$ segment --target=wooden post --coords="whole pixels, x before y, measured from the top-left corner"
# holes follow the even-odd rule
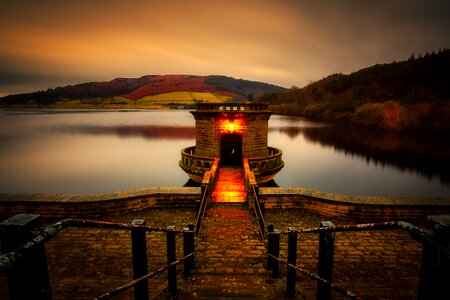
[[[6,272],[9,292],[9,297],[11,300],[32,299],[44,300],[52,299],[50,285],[45,247],[44,243],[40,243],[32,248],[24,257],[16,261],[12,267]],[[33,230],[41,227],[40,215],[34,214],[18,214],[0,223],[0,236],[3,253],[11,252],[28,242],[34,237],[32,233]]]
[[[272,224],[268,224],[267,227],[268,235],[267,240],[268,256],[267,261],[266,270],[272,270],[273,266],[273,258],[269,255],[273,255],[273,234],[269,234],[272,233],[274,230],[274,225]]]
[[[288,242],[288,256],[287,260],[289,265],[296,266],[297,250],[297,231],[296,233],[297,228],[293,227],[289,227]],[[296,269],[288,265],[287,268],[287,288],[286,293],[287,297],[294,297],[296,292],[295,286],[296,280]]]
[[[318,272],[318,276],[331,282],[332,282],[333,269],[334,251],[334,246],[335,232],[326,232],[324,231],[319,233],[319,249]],[[331,287],[327,285],[317,281],[317,288],[316,299],[321,300],[327,300],[331,299]],[[320,227],[331,227],[335,225],[330,221],[324,221],[320,223]]]
[[[274,229],[273,240],[273,256],[276,256],[274,257],[279,258],[280,235],[280,231],[278,229]],[[272,278],[278,278],[279,276],[279,262],[277,259],[273,259],[272,270]]]
[[[190,247],[191,252],[194,252],[194,254],[190,259],[191,269],[195,268],[195,245],[194,228],[194,224],[190,223],[188,226],[189,230],[193,232],[190,238]]]
[[[175,234],[174,229],[175,231],[175,226],[168,226],[167,229],[167,258],[168,264],[169,264],[176,261],[176,243]],[[168,289],[169,293],[174,294],[177,292],[176,266],[171,266],[168,270]]]
[[[192,225],[191,227],[187,227],[183,229],[183,252],[184,256],[188,255],[194,251],[193,240],[193,236],[194,234],[192,230],[193,230],[193,225],[189,224]],[[192,259],[192,257],[188,257],[184,262],[184,277],[189,277],[191,273],[191,269],[193,268]]]
[[[146,242],[146,232],[143,228],[135,227],[131,229],[132,254],[133,262],[133,275],[134,279],[140,278],[148,273],[147,251]],[[148,290],[148,279],[140,282],[134,286],[134,294],[135,300],[147,300],[149,295]],[[132,225],[140,226],[145,225],[145,220],[141,219],[136,219],[132,221]]]

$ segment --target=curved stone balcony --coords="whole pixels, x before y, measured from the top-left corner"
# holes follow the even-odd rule
[[[191,179],[198,183],[202,183],[203,176],[206,171],[210,170],[214,163],[214,158],[208,157],[198,156],[194,155],[196,146],[191,146],[193,147],[188,147],[181,150],[181,154],[182,158],[179,162],[179,166],[189,175]]]
[[[258,184],[264,183],[269,181],[284,167],[284,163],[282,159],[282,151],[279,149],[271,147],[268,147],[268,151],[269,155],[262,157],[248,158],[248,161],[250,170],[254,172],[256,179]]]
[[[282,150],[268,146],[268,156],[248,158],[249,167],[254,173],[258,184],[264,183],[270,180],[284,167],[284,163],[282,160]],[[197,156],[195,154],[195,146],[182,149],[181,154],[182,157],[179,163],[180,167],[190,176],[190,178],[196,182],[201,183],[205,172],[211,169],[214,163],[214,158],[209,157]]]

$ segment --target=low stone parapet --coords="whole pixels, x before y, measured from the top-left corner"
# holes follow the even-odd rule
[[[338,194],[309,189],[299,188],[266,188],[260,187],[260,200],[265,202],[265,209],[288,209],[305,208],[325,215],[339,217],[350,217],[362,221],[376,221],[388,219],[394,219],[413,220],[424,219],[428,215],[450,213],[450,198],[424,198],[402,197],[362,196],[357,196]]]
[[[118,213],[126,211],[139,211],[154,208],[195,208],[195,201],[201,197],[201,187],[155,187],[153,188],[143,189],[107,194],[76,195],[58,194],[30,194],[26,193],[14,194],[0,194],[0,217],[8,217],[19,213],[38,214],[44,217],[62,217],[67,218],[71,217],[78,218],[96,217]]]

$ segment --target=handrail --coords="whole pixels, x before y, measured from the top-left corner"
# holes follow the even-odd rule
[[[173,262],[153,272],[151,272],[147,274],[118,287],[115,289],[109,292],[103,294],[96,298],[94,299],[102,300],[106,299],[110,299],[119,295],[129,289],[133,287],[137,284],[145,280],[152,278],[157,275],[167,270],[171,267],[175,266],[181,263],[194,255],[194,251],[181,259]]]
[[[210,199],[211,193],[217,179],[219,171],[219,167],[220,159],[216,157],[212,166],[210,170],[205,172],[202,183],[202,198],[200,202],[199,207],[197,207],[197,213],[195,225],[194,230],[198,237],[200,235],[202,224],[202,222],[205,216],[207,204]]]
[[[266,224],[262,207],[264,205],[260,201],[258,195],[258,186],[256,181],[254,172],[250,170],[249,159],[245,158],[243,162],[246,185],[247,190],[250,189],[249,195],[252,195],[254,200],[253,203],[253,208],[255,213],[255,217],[257,218],[259,225],[259,229],[262,242],[265,238],[266,228]]]
[[[198,210],[195,225],[195,233],[196,233],[198,237],[200,234],[202,223],[206,210],[207,195],[208,191],[208,186],[206,185],[203,192],[202,196],[202,200],[201,200],[199,209]]]

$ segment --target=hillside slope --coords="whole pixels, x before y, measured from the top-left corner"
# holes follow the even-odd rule
[[[284,92],[265,95],[261,100],[272,104],[272,108],[277,113],[297,115],[328,120],[341,120],[350,121],[357,124],[392,129],[450,129],[450,50],[444,50],[417,58],[413,56],[407,61],[379,64],[348,75],[334,74],[301,88],[292,88]]]
[[[98,102],[105,98],[114,98],[121,99],[124,104],[129,100],[136,101],[143,98],[160,94],[167,94],[175,92],[189,92],[208,93],[235,99],[239,100],[256,97],[269,92],[279,92],[285,90],[284,88],[266,83],[251,81],[222,76],[170,75],[147,75],[139,78],[117,78],[110,81],[85,83],[73,85],[31,93],[12,95],[1,98],[0,100],[3,105],[36,104],[42,106],[48,105],[60,101],[64,101],[76,99],[94,99]]]

